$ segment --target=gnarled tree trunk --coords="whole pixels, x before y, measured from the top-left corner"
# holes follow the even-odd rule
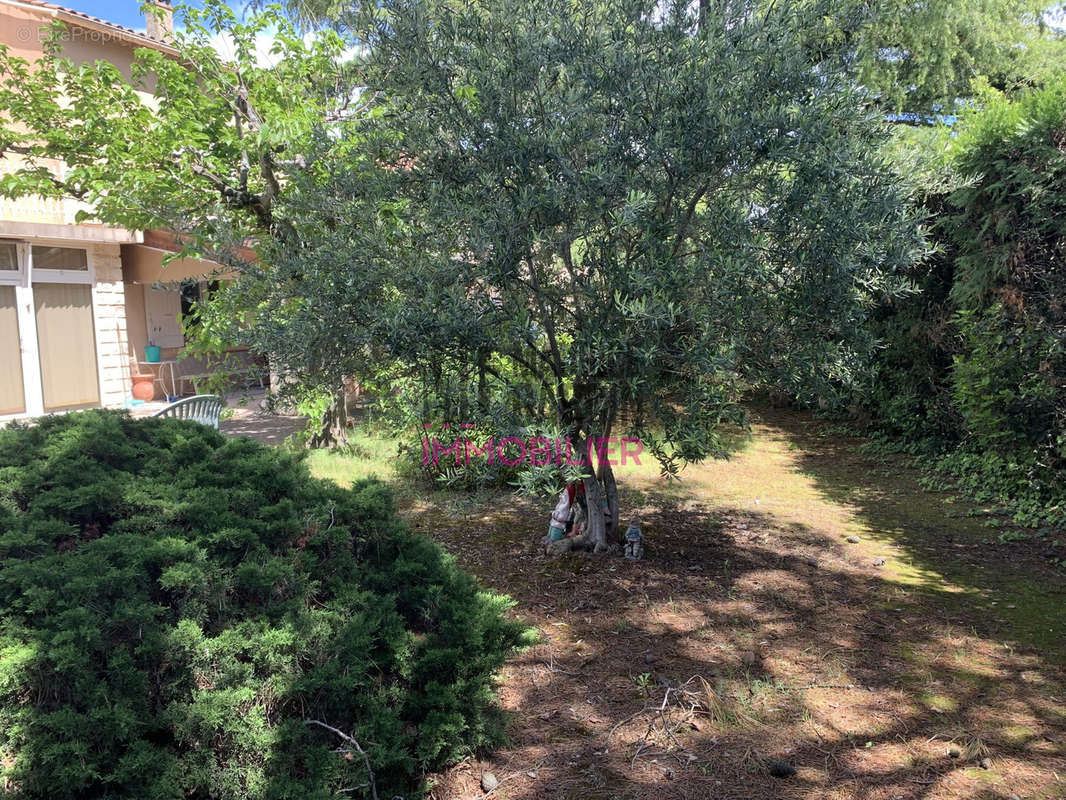
[[[591,451],[595,451],[595,440],[588,441],[583,435],[578,441],[578,445],[581,449],[582,457],[589,457],[588,472],[583,478],[588,517],[585,535],[586,545],[596,552],[605,552],[609,547],[608,531],[604,513],[604,494],[593,463]]]
[[[606,524],[603,512],[603,494],[598,480],[595,475],[586,475],[583,480],[588,508],[588,521],[586,533],[588,544],[596,552],[604,552],[608,550]]]
[[[597,476],[606,496],[609,518],[606,524],[606,538],[609,543],[618,543],[620,539],[619,505],[617,485],[608,454],[609,447],[605,447],[602,451],[596,448],[598,464]],[[605,414],[602,422],[603,434],[603,442],[608,445],[613,432],[614,412],[610,411]]]
[[[331,404],[325,413],[318,431],[309,439],[308,446],[312,448],[327,448],[342,447],[348,445],[348,436],[346,402],[345,392],[343,388],[338,392],[334,393]]]
[[[606,540],[610,543],[618,543],[620,539],[620,533],[619,506],[617,484],[610,464],[605,456],[601,461],[599,467],[599,480],[602,484],[604,492],[606,496],[609,519],[606,524]]]

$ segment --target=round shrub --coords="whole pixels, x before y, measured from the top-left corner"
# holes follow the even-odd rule
[[[494,675],[527,634],[504,616],[509,600],[484,592],[434,542],[411,534],[395,516],[389,493],[379,482],[362,482],[347,490],[311,478],[297,455],[177,420],[133,420],[118,412],[94,411],[44,418],[37,425],[0,430],[0,760],[6,796],[34,798],[294,798],[361,797],[418,794],[424,773],[498,740],[500,715],[494,705]]]

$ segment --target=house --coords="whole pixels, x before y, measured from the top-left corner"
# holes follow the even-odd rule
[[[158,376],[157,396],[191,390],[194,381],[182,380],[182,373],[201,375],[208,367],[191,359],[177,362],[173,380],[167,369],[142,364],[149,341],[162,348],[163,361],[176,359],[185,345],[181,324],[182,309],[211,277],[218,277],[218,264],[182,258],[163,266],[163,259],[181,247],[166,232],[139,232],[102,224],[75,222],[79,201],[27,197],[14,200],[0,199],[0,420],[87,407],[120,407],[131,401],[132,375],[148,369]],[[128,76],[135,49],[149,47],[177,55],[166,42],[173,16],[168,2],[156,3],[163,16],[148,16],[146,34],[40,0],[0,0],[0,43],[31,63],[39,57],[50,25],[57,19],[68,27],[62,43],[62,54],[76,62],[110,61]],[[18,168],[17,155],[0,157],[0,172]],[[254,359],[239,350],[233,356],[249,365]],[[54,170],[61,175],[63,164],[55,163]]]

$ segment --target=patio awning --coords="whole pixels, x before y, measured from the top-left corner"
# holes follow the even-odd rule
[[[152,284],[158,282],[172,282],[185,280],[224,279],[232,276],[231,272],[218,263],[192,258],[183,258],[175,259],[164,265],[164,259],[173,255],[173,251],[142,244],[122,245],[121,252],[124,282],[133,283]]]

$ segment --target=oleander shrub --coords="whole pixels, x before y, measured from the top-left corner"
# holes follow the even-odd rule
[[[318,720],[355,739],[367,754],[379,797],[417,796],[425,773],[500,740],[500,717],[494,703],[494,677],[506,657],[528,637],[521,625],[506,618],[507,598],[486,593],[431,540],[414,535],[396,518],[387,488],[369,480],[346,490],[311,478],[299,456],[178,420],[133,420],[118,412],[88,411],[0,430],[0,757],[5,796],[26,798],[312,798],[370,796],[370,775],[362,756],[350,742],[309,720]]]

